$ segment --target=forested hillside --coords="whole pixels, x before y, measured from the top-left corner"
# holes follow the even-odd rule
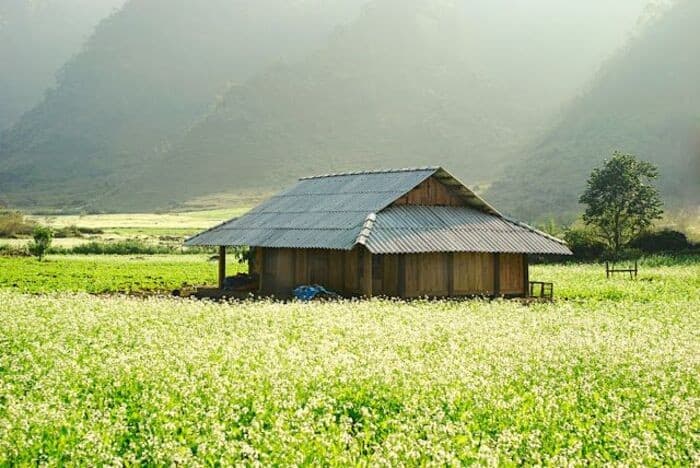
[[[554,127],[526,151],[522,160],[506,170],[500,180],[492,186],[489,198],[513,213],[530,219],[577,211],[577,199],[591,170],[615,150],[633,153],[658,165],[661,172],[660,183],[669,206],[692,206],[700,202],[700,27],[700,1],[684,0],[651,26],[636,40],[606,64],[586,93],[568,107]]]
[[[99,21],[123,4],[125,0],[1,0],[0,5],[0,130],[8,127],[41,99],[47,88],[54,85],[55,74],[70,57],[78,52]]]
[[[56,88],[0,138],[0,197],[21,205],[81,206],[88,203],[99,204],[102,197],[121,182],[140,172],[143,165],[167,150],[199,116],[205,113],[228,83],[242,81],[273,63],[295,59],[312,48],[338,24],[358,14],[362,0],[309,0],[293,2],[286,0],[209,0],[203,3],[184,0],[130,0],[123,9],[102,23],[81,52],[63,67]]]
[[[133,183],[122,197],[168,203],[207,193],[242,190],[273,189],[301,175],[351,169],[442,164],[474,184],[495,176],[501,162],[511,157],[542,126],[548,116],[588,78],[582,72],[596,68],[610,44],[622,43],[624,34],[604,26],[625,11],[630,16],[631,2],[606,9],[597,5],[585,7],[565,7],[559,2],[545,1],[512,4],[509,11],[505,2],[460,2],[425,0],[374,0],[356,22],[334,35],[323,49],[290,66],[274,68],[244,84],[231,87],[214,111],[192,129],[163,161]],[[600,38],[582,40],[592,29],[602,29]],[[543,21],[545,11],[554,15],[557,21]],[[517,23],[505,11],[522,19]],[[569,63],[559,60],[569,54]],[[570,54],[577,47],[575,58]]]

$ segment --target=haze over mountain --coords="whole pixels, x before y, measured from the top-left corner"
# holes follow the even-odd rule
[[[56,72],[71,56],[78,53],[82,45],[100,21],[123,4],[125,0],[2,0],[0,4],[0,130],[8,127],[25,112],[37,103],[48,88],[54,85]]]
[[[630,33],[634,22],[628,19],[635,4],[641,10],[641,2],[620,2],[611,8],[595,2],[584,7],[552,1],[505,2],[461,2],[426,0],[378,0],[371,3],[356,22],[333,36],[324,48],[298,63],[270,70],[243,85],[232,87],[215,110],[170,151],[165,160],[134,182],[124,196],[166,203],[218,191],[272,189],[304,174],[363,168],[442,164],[472,183],[496,175],[499,162],[509,157],[535,133],[558,106],[579,88],[602,60],[606,50],[624,42],[625,33],[616,28],[627,14]],[[570,62],[561,61],[569,52]],[[164,172],[161,167],[178,168]],[[601,28],[596,37],[589,34]],[[164,187],[177,187],[176,193]]]
[[[528,219],[578,212],[577,199],[591,170],[616,150],[632,153],[659,166],[661,175],[659,182],[669,206],[697,206],[700,201],[700,65],[700,1],[684,0],[653,24],[629,46],[608,62],[585,93],[565,110],[557,123],[526,151],[522,159],[505,170],[500,180],[493,184],[489,197],[505,209]]]
[[[188,1],[131,0],[122,11],[102,24],[81,53],[65,67],[57,89],[2,137],[0,152],[0,196],[17,205],[132,210],[160,208],[201,195],[221,192],[270,191],[300,175],[357,168],[441,164],[469,183],[489,181],[498,175],[503,164],[516,157],[532,136],[543,132],[552,117],[594,75],[601,63],[625,42],[635,28],[648,0],[565,2],[558,0],[480,0],[462,3],[448,0],[370,0],[360,15],[360,7],[368,0],[236,1],[217,0],[195,5]]]
[[[130,0],[123,9],[102,23],[81,52],[63,68],[57,87],[0,138],[0,195],[17,204],[79,205],[105,191],[105,187],[139,173],[141,166],[167,149],[199,115],[204,114],[228,82],[242,81],[273,63],[296,58],[306,52],[339,23],[356,15],[363,0],[237,0],[209,0],[205,3],[186,0]]]

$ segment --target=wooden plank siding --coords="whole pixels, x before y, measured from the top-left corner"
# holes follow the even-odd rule
[[[261,277],[261,286],[260,290],[262,294],[285,298],[291,297],[293,289],[299,285],[318,284],[344,295],[349,296],[363,296],[368,291],[365,278],[362,269],[366,269],[370,279],[372,274],[371,264],[372,258],[368,251],[361,259],[360,249],[349,251],[314,249],[290,249],[256,248],[255,261],[251,264],[261,266],[257,272]],[[369,290],[371,295],[371,286]]]
[[[456,206],[454,207],[464,206],[464,201],[440,181],[434,177],[430,177],[416,187],[408,193],[395,201],[392,205],[397,206],[413,205],[426,206]]]
[[[526,294],[527,262],[525,256],[520,254],[502,254],[476,253],[433,253],[390,255],[373,255],[363,247],[349,251],[306,249],[256,249],[255,264],[261,265],[261,292],[283,298],[290,297],[294,287],[305,284],[318,284],[348,297],[363,297],[380,296],[413,298],[426,296],[437,297],[493,295],[521,296]]]
[[[398,255],[376,255],[373,264],[381,271],[375,271],[373,295],[380,296],[414,298],[423,296],[436,297],[443,297],[510,295],[516,296],[525,294],[524,279],[526,275],[523,269],[527,266],[523,255],[499,255],[498,283],[502,284],[500,292],[496,292],[496,283],[495,254],[485,253],[433,253]]]
[[[523,295],[525,291],[524,278],[524,269],[526,265],[523,254],[500,254],[500,294],[505,296],[516,295]]]
[[[485,253],[455,253],[453,263],[454,289],[454,295],[458,296],[479,295],[490,295],[494,294],[494,269],[493,254]]]

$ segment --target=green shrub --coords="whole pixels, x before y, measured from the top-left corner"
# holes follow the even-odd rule
[[[587,228],[570,228],[565,232],[564,237],[570,248],[574,254],[574,258],[578,260],[593,260],[601,258],[606,250],[605,244],[599,240],[591,229]]]
[[[53,237],[53,233],[51,229],[52,228],[39,226],[32,231],[33,240],[28,247],[29,252],[40,261],[41,261],[49,251]]]
[[[103,230],[98,228],[78,227],[77,229],[80,234],[89,235],[105,234]]]
[[[629,244],[632,247],[638,249],[646,253],[679,252],[691,250],[699,247],[689,241],[686,235],[681,232],[669,229],[664,230],[649,232],[643,234]]]
[[[104,230],[93,228],[79,227],[75,225],[63,227],[55,231],[54,236],[56,238],[81,238],[87,235],[92,235],[103,234]]]
[[[607,250],[600,256],[601,260],[613,262],[626,262],[630,261],[639,260],[644,256],[644,252],[638,249],[628,247],[620,250],[617,253]]]
[[[76,246],[70,249],[65,249],[61,251],[55,251],[55,253],[74,254],[78,254],[85,255],[89,254],[106,255],[132,255],[136,254],[145,255],[153,255],[178,253],[179,249],[175,247],[162,245],[149,244],[136,240],[127,240],[116,242],[92,242]]]
[[[78,238],[82,237],[82,234],[76,225],[69,226],[58,229],[54,232],[54,238]]]

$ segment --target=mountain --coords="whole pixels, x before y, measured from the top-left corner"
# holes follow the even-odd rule
[[[659,184],[669,207],[697,206],[700,201],[700,84],[700,1],[686,0],[678,3],[662,17],[653,23],[626,48],[609,61],[586,91],[567,108],[553,127],[525,151],[522,159],[505,170],[501,179],[492,185],[488,198],[512,213],[531,219],[566,213],[573,215],[579,210],[577,199],[591,170],[616,150],[632,153],[659,166],[661,174]]]
[[[523,146],[533,132],[539,131],[549,115],[583,83],[582,70],[594,68],[602,59],[604,45],[622,43],[625,35],[610,25],[601,29],[615,32],[585,41],[583,32],[601,27],[597,19],[617,20],[624,9],[628,17],[642,3],[624,2],[626,9],[568,6],[553,1],[503,2],[456,2],[448,0],[376,0],[367,6],[358,20],[332,36],[323,48],[295,64],[273,68],[243,84],[232,86],[214,109],[155,165],[114,199],[147,200],[159,207],[215,192],[274,190],[301,175],[364,168],[416,166],[441,164],[473,183],[494,177],[500,164]],[[577,61],[561,62],[562,51],[578,47]],[[553,14],[560,22],[549,26],[543,13]],[[570,39],[560,38],[565,30],[572,34]]]
[[[121,10],[102,22],[81,52],[62,68],[56,88],[49,91],[42,101],[0,137],[0,197],[22,206],[83,206],[133,174],[138,174],[142,166],[168,149],[211,104],[230,82],[242,82],[271,64],[286,60],[296,60],[307,52],[340,23],[357,15],[364,0],[211,0],[202,3],[188,0],[130,0]]]
[[[99,21],[123,4],[125,0],[3,0],[0,4],[0,65],[2,69],[0,73],[0,130],[7,128],[39,101],[46,90],[53,85],[56,72],[73,55],[79,52],[82,44],[92,32]]]
[[[56,88],[0,138],[0,197],[13,205],[75,209],[145,210],[178,204],[190,198],[224,192],[270,191],[302,174],[358,168],[443,164],[471,183],[490,180],[532,135],[543,130],[551,115],[586,81],[607,54],[622,43],[648,0],[565,2],[558,0],[303,0],[129,0],[120,11],[101,23],[80,54],[63,66]]]

